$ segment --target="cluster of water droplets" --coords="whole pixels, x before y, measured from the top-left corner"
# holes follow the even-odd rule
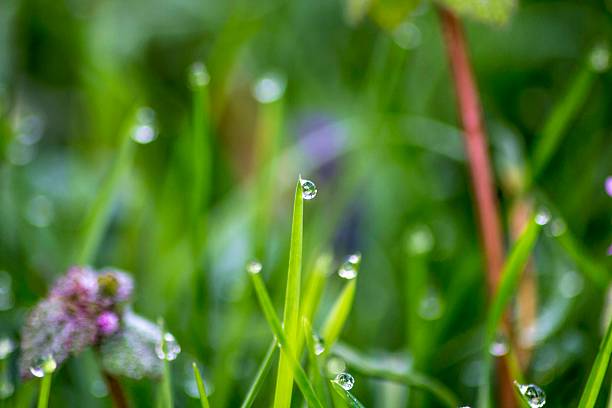
[[[541,388],[536,385],[532,384],[521,384],[515,381],[514,380],[514,384],[517,388],[520,393],[529,405],[532,408],[540,408],[544,406],[546,402],[546,394]]]
[[[333,381],[337,384],[341,386],[344,390],[348,391],[352,389],[354,385],[355,381],[352,375],[346,372],[342,372],[337,374]]]
[[[304,200],[311,200],[315,198],[317,194],[317,188],[314,182],[313,182],[309,180],[303,179],[300,176],[300,182],[302,189],[302,196]]]
[[[345,261],[341,265],[338,271],[339,276],[344,279],[351,280],[357,277],[359,267],[361,260],[361,254],[355,253],[356,254],[349,255]]]
[[[172,361],[176,359],[181,352],[181,348],[177,341],[171,333],[166,332],[160,340],[156,345],[155,350],[157,357],[162,360]]]
[[[49,375],[53,373],[57,368],[57,364],[53,356],[49,354],[41,357],[34,361],[34,365],[29,368],[30,373],[34,376],[40,378],[44,377],[45,375]]]
[[[134,141],[141,144],[147,144],[153,141],[157,137],[156,120],[154,110],[148,107],[141,107],[136,114],[136,122],[132,130],[131,136]]]

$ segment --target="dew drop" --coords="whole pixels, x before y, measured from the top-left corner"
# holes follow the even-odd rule
[[[607,46],[603,44],[598,44],[592,51],[589,57],[589,59],[592,69],[597,72],[603,72],[607,70],[610,64],[610,52]]]
[[[155,125],[155,112],[151,108],[143,107],[138,110],[136,117],[136,123],[132,130],[132,139],[136,142],[142,144],[147,144],[153,141],[157,135],[157,131]]]
[[[430,288],[425,296],[420,300],[418,312],[422,319],[431,321],[439,319],[443,313],[443,305],[442,300],[437,290]]]
[[[108,389],[105,383],[100,379],[95,379],[91,382],[90,387],[90,392],[94,397],[99,398],[103,398],[107,396],[108,394]]]
[[[406,242],[406,249],[410,254],[415,255],[425,254],[429,252],[433,249],[434,243],[434,238],[430,228],[425,225],[422,225],[415,228],[407,235]]]
[[[246,268],[247,272],[251,274],[256,274],[260,273],[262,269],[262,265],[259,261],[255,260],[254,260],[247,263]]]
[[[344,279],[351,280],[357,277],[360,261],[361,263],[361,255],[358,253],[350,255],[347,259],[343,262],[338,271],[339,276]]]
[[[551,237],[558,237],[565,233],[567,229],[567,227],[565,223],[562,219],[558,218],[554,218],[549,225],[548,231]]]
[[[509,352],[509,347],[507,339],[501,332],[496,337],[494,341],[490,344],[489,351],[490,354],[496,357],[500,357],[505,355]]]
[[[9,397],[13,394],[15,389],[14,384],[10,381],[11,380],[7,378],[1,381],[0,382],[0,399],[5,399]]]
[[[348,391],[352,389],[355,381],[352,375],[348,373],[344,372],[337,374],[334,380],[334,382],[341,386],[344,390]]]
[[[286,79],[281,75],[277,73],[270,73],[265,75],[258,80],[253,88],[253,95],[258,102],[265,104],[275,102],[283,96],[286,86]]]
[[[536,385],[532,384],[521,384],[515,381],[514,382],[515,386],[516,386],[520,393],[525,399],[531,408],[540,408],[544,406],[546,402],[546,397],[545,393],[541,388]]]
[[[408,50],[416,48],[421,44],[421,39],[422,37],[421,32],[418,27],[414,24],[409,22],[404,22],[398,26],[393,33],[393,38],[396,44],[403,49]]]
[[[164,360],[171,361],[175,360],[181,351],[181,347],[175,339],[173,335],[167,332],[163,335],[163,339],[158,343],[155,348],[155,352],[159,359]]]
[[[210,77],[205,65],[199,61],[193,63],[190,68],[189,73],[189,82],[192,88],[197,89],[195,88],[200,88],[206,86],[210,81]]]
[[[319,356],[320,355],[324,353],[325,349],[325,345],[323,339],[319,336],[313,333],[314,351],[315,355]]]
[[[300,181],[302,189],[302,196],[304,200],[311,200],[316,197],[317,193],[317,188],[313,181],[302,179],[300,177]]]
[[[52,355],[48,355],[37,359],[33,366],[29,368],[31,374],[36,377],[41,378],[48,374],[52,374],[55,370],[57,368],[57,364],[55,360]]]
[[[5,359],[14,351],[15,347],[15,343],[9,338],[8,337],[0,339],[0,360],[4,360]]]
[[[538,212],[535,217],[535,222],[539,225],[543,226],[547,224],[550,220],[551,219],[551,215],[549,211],[545,208],[541,208]]]

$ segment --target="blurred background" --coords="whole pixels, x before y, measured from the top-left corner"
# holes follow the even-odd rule
[[[435,7],[427,1],[405,14],[400,2],[329,1],[91,0],[3,0],[0,4],[0,335],[17,340],[27,312],[70,265],[114,266],[131,272],[136,280],[135,310],[151,319],[162,316],[184,350],[172,366],[176,406],[197,406],[197,390],[191,375],[191,360],[200,362],[213,406],[238,406],[248,388],[271,337],[244,272],[244,264],[255,256],[263,262],[266,282],[279,312],[284,300],[293,191],[298,174],[317,183],[318,196],[304,205],[304,275],[322,252],[332,253],[336,268],[346,256],[359,250],[363,257],[354,305],[341,341],[372,355],[406,362],[449,386],[465,404],[474,404],[481,366],[482,334],[486,308],[484,269],[455,95]],[[483,105],[507,246],[513,241],[514,209],[523,202],[546,206],[553,219],[539,239],[530,265],[533,305],[526,317],[515,307],[515,322],[530,321],[521,359],[527,378],[547,390],[549,407],[575,406],[590,369],[608,317],[612,198],[603,186],[612,172],[612,77],[607,71],[612,24],[612,1],[528,1],[521,1],[506,24],[499,26],[468,18],[464,26]],[[92,351],[70,360],[54,377],[51,406],[111,406]],[[355,374],[355,393],[367,407],[406,406],[410,392],[405,387]],[[31,383],[21,384],[16,376],[17,351],[6,358],[0,398],[15,402],[36,392]],[[124,380],[131,400],[138,406],[151,406],[156,382]],[[406,278],[414,267],[426,271],[426,291],[413,298]],[[341,287],[341,279],[331,275],[320,310],[328,310]],[[271,406],[275,375],[272,371],[255,406]],[[538,144],[544,133],[552,140],[549,152]],[[434,399],[422,398],[420,406],[437,406]],[[610,389],[605,385],[602,406]]]

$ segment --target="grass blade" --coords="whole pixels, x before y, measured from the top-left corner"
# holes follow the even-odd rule
[[[348,263],[354,270],[355,276],[346,283],[341,293],[332,307],[322,327],[321,334],[328,348],[332,347],[339,337],[351,309],[353,303],[356,287],[357,276],[361,261],[361,255],[352,255],[349,257],[355,261],[347,260],[341,268]]]
[[[347,390],[346,390],[340,385],[336,382],[330,379],[331,386],[334,391],[340,396],[345,403],[345,406],[352,408],[365,408],[363,404]]]
[[[492,364],[492,358],[488,351],[491,344],[494,340],[498,328],[502,319],[506,307],[517,287],[526,264],[530,256],[542,227],[534,218],[526,227],[522,234],[517,240],[503,268],[498,289],[492,301],[487,317],[484,348],[484,363],[485,367],[483,371],[484,381],[480,387],[478,400],[481,407],[488,407],[490,403],[490,372]]]
[[[52,375],[51,373],[44,375],[41,381],[40,387],[40,391],[37,406],[37,408],[47,408],[50,392],[51,383]]]
[[[317,351],[314,339],[315,333],[309,321],[306,317],[303,317],[303,323],[304,335],[306,343],[309,365],[309,377],[313,384],[318,395],[325,400],[327,406],[332,406],[326,385],[326,381],[322,374],[322,364],[320,356],[324,353],[320,350]]]
[[[272,331],[281,347],[281,355],[284,355],[289,366],[292,371],[292,375],[301,391],[307,403],[310,407],[323,408],[323,407],[304,371],[300,365],[291,347],[287,337],[278,318],[259,272],[255,273],[250,273],[256,294],[265,317]]]
[[[161,407],[169,408],[173,408],[173,402],[171,384],[171,376],[169,367],[169,363],[167,358],[163,358],[162,361],[162,368],[163,366],[162,375],[161,402]],[[165,328],[164,320],[160,318],[158,321],[158,324],[160,328],[161,337],[159,346],[162,351],[166,349]]]
[[[338,342],[333,349],[333,354],[340,357],[355,371],[365,376],[383,379],[390,381],[404,384],[427,391],[437,398],[440,403],[450,408],[455,408],[459,406],[459,401],[455,394],[443,384],[434,379],[415,371],[406,371],[397,369],[388,364],[377,359],[368,357],[363,354],[344,344]]]
[[[595,406],[599,392],[609,364],[612,353],[612,324],[608,324],[608,328],[600,346],[599,350],[592,368],[584,390],[580,400],[578,408],[591,408]]]
[[[278,344],[275,338],[268,349],[251,385],[247,394],[240,408],[247,408],[251,407],[263,384],[267,374],[269,371],[272,364],[272,358],[276,349]]]
[[[301,179],[297,183],[295,191],[289,259],[283,318],[284,327],[289,347],[293,350],[297,350],[297,343],[299,328],[299,308],[302,254],[303,224],[303,201]],[[274,403],[274,407],[279,408],[286,408],[290,407],[293,384],[293,373],[286,353],[281,353],[278,369]]]
[[[201,407],[204,408],[208,408],[210,407],[205,387],[204,386],[199,370],[195,362],[193,362],[192,365],[200,398]]]

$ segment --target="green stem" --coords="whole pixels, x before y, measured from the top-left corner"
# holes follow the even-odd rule
[[[47,408],[50,392],[52,374],[45,374],[41,380],[39,397],[38,400],[37,408]]]
[[[253,382],[240,408],[250,408],[252,405],[262,386],[271,367],[272,363],[272,358],[276,349],[278,344],[275,338],[271,343],[258,370],[256,374]]]

